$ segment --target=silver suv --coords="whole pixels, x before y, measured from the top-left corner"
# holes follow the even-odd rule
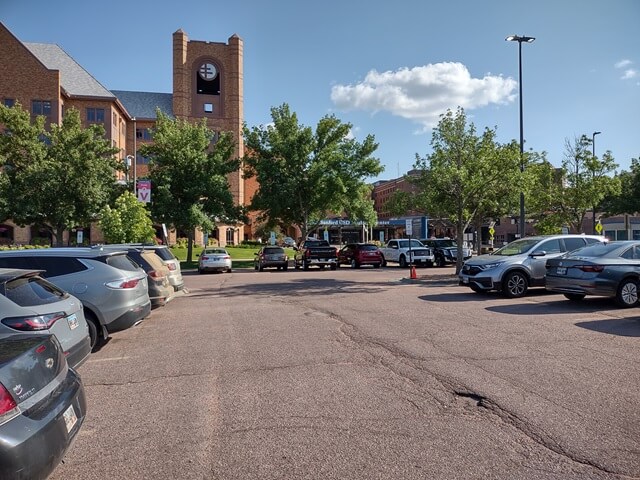
[[[93,349],[107,339],[109,334],[126,329],[142,321],[151,312],[151,304],[148,292],[147,274],[129,259],[126,251],[103,251],[87,247],[82,248],[56,248],[0,251],[0,267],[9,268],[18,268],[45,271],[42,275],[50,282],[75,296],[82,302]]]
[[[544,286],[547,259],[557,257],[565,253],[587,245],[605,241],[603,236],[591,235],[567,235],[537,236],[528,237],[516,240],[489,254],[471,258],[465,262],[459,276],[459,284],[467,286],[476,292],[495,290],[502,292],[506,297],[512,298],[521,297],[525,295],[529,287]]]

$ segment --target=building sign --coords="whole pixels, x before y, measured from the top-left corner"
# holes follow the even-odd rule
[[[145,203],[150,203],[151,197],[151,181],[147,180],[137,180],[137,197],[138,201]]]

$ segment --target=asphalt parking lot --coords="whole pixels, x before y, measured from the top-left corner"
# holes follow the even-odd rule
[[[52,479],[283,479],[516,478],[532,479],[639,478],[640,471],[640,309],[622,310],[606,299],[592,298],[576,304],[541,289],[522,299],[505,299],[496,294],[477,294],[457,285],[451,268],[418,269],[418,280],[409,280],[409,271],[392,267],[385,269],[282,271],[234,270],[232,274],[184,274],[188,290],[134,328],[117,334],[80,369],[89,402],[89,415],[64,463],[55,470]]]

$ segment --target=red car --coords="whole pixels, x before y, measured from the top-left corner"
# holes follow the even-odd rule
[[[338,267],[342,265],[349,265],[353,268],[358,268],[362,265],[371,265],[375,268],[379,268],[382,263],[382,255],[378,247],[374,244],[360,243],[354,243],[343,246],[338,252]]]

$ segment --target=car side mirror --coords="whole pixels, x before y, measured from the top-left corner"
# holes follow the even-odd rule
[[[538,251],[534,251],[531,255],[531,257],[535,257],[546,256],[546,251],[542,250],[536,250]]]

